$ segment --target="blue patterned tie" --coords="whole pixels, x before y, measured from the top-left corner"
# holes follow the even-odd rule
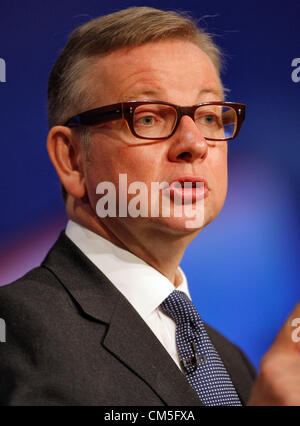
[[[181,291],[175,290],[166,298],[160,306],[176,323],[176,340],[177,348],[181,361],[181,365],[186,374],[187,379],[198,395],[204,405],[215,406],[240,406],[241,403],[227,371],[220,357],[212,343],[206,331],[202,320],[196,308],[187,296]]]

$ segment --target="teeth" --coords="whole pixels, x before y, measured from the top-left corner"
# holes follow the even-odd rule
[[[192,188],[196,188],[196,189],[200,187],[201,189],[203,182],[187,181],[178,181],[178,182],[171,184],[171,186],[184,189]],[[198,187],[197,185],[198,182]]]
[[[182,181],[180,182],[181,188],[185,189],[184,188],[188,189],[186,188],[191,188],[192,186],[192,188],[196,187],[196,186],[195,182],[185,181],[184,182]]]
[[[184,183],[186,183],[186,187],[189,188],[196,188],[196,182],[193,182],[187,181],[183,183],[182,182],[182,187],[184,187]]]

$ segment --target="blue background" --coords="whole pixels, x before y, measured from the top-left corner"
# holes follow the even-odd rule
[[[106,5],[96,0],[24,1],[0,1],[0,57],[6,60],[6,83],[0,83],[1,161],[0,176],[1,203],[0,216],[0,285],[10,282],[39,263],[65,224],[66,220],[57,177],[48,159],[46,149],[47,126],[46,107],[46,91],[48,74],[70,32],[88,19],[130,6],[148,6],[189,11],[197,18],[208,16],[203,23],[208,31],[215,34],[215,40],[227,56],[227,64],[223,79],[224,85],[231,90],[227,100],[247,103],[246,119],[239,137],[229,145],[229,190],[223,210],[216,220],[206,228],[190,246],[183,259],[182,266],[187,275],[192,296],[203,318],[241,346],[256,366],[287,315],[300,297],[299,272],[299,251],[300,113],[300,84],[292,81],[292,60],[300,56],[300,37],[299,32],[300,2],[291,0],[267,2],[259,1],[234,1],[226,2],[222,0],[173,2],[108,1]]]

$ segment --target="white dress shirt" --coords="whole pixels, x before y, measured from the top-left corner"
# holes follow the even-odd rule
[[[175,322],[161,310],[160,305],[176,287],[163,275],[157,270],[138,257],[130,252],[119,247],[102,237],[72,221],[69,221],[66,228],[66,234],[73,242],[106,276],[126,298],[131,304],[150,328],[168,352],[179,368],[181,369],[176,346],[175,334],[176,328]],[[180,267],[182,282],[176,289],[182,291],[190,298],[186,277]]]

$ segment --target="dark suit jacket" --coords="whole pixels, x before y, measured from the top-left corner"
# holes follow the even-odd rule
[[[149,328],[128,301],[79,249],[62,233],[42,264],[12,284],[0,287],[0,317],[6,321],[6,343],[0,343],[0,405],[6,405],[158,405],[184,406],[201,405],[200,400],[172,359]],[[208,327],[208,331],[228,370],[242,402],[246,403],[255,373],[253,368],[240,350],[212,328]]]

